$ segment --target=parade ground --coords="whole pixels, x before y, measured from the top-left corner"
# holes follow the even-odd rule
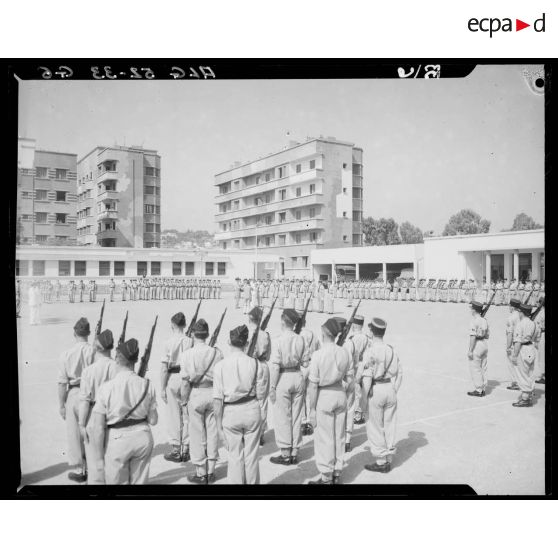
[[[398,399],[397,451],[389,474],[365,471],[363,465],[372,461],[364,426],[355,426],[352,451],[346,454],[342,482],[354,484],[468,484],[479,494],[504,495],[543,495],[545,490],[545,385],[536,384],[534,404],[531,408],[512,408],[518,392],[505,389],[509,382],[505,346],[505,325],[508,307],[491,307],[487,315],[490,328],[487,396],[483,398],[470,397],[465,393],[471,389],[467,365],[469,306],[465,304],[380,301],[362,301],[359,312],[369,322],[372,316],[382,317],[389,322],[385,340],[396,348],[403,364],[403,380]],[[59,415],[56,380],[60,353],[73,344],[73,325],[82,315],[88,318],[94,331],[101,307],[102,296],[95,302],[42,304],[42,325],[29,326],[29,308],[24,305],[17,323],[19,374],[19,394],[22,485],[41,484],[73,484],[67,477],[65,423]],[[143,353],[155,315],[159,316],[147,377],[151,379],[159,393],[159,374],[163,343],[171,335],[170,318],[175,312],[184,311],[188,324],[198,302],[193,300],[113,302],[107,300],[103,324],[118,340],[125,314],[129,310],[127,338],[136,337]],[[287,467],[270,463],[269,457],[278,453],[273,434],[273,407],[270,403],[269,429],[260,454],[261,484],[304,484],[317,477],[312,436],[305,437],[298,466]],[[178,464],[165,461],[163,455],[169,448],[167,444],[165,403],[158,397],[159,422],[153,429],[155,444],[150,472],[150,484],[189,484],[185,475],[195,473],[192,463]],[[224,308],[228,309],[217,345],[227,354],[228,331],[246,321],[241,309],[235,310],[232,293],[225,293],[222,300],[203,300],[199,316],[207,320],[212,332]],[[226,451],[221,447],[216,473],[218,483],[226,483]],[[326,314],[308,313],[307,326],[319,335],[319,326],[328,318]],[[280,331],[280,310],[276,308],[268,327],[272,340]],[[352,309],[346,307],[346,300],[335,299],[335,315],[349,317]]]

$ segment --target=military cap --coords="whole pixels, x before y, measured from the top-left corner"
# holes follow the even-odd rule
[[[281,317],[289,322],[294,325],[298,320],[299,319],[299,315],[297,311],[289,308],[284,310]]]
[[[76,335],[81,336],[88,336],[90,333],[90,325],[87,319],[83,317],[78,320],[74,326],[74,331]]]
[[[242,325],[237,327],[230,331],[230,341],[232,345],[239,347],[244,347],[248,341],[249,331],[246,325]]]
[[[197,335],[201,337],[204,336],[208,336],[209,332],[209,328],[207,323],[204,319],[200,319],[194,324],[193,329],[193,334]]]
[[[478,312],[481,312],[483,308],[483,304],[480,302],[476,301],[472,301],[471,303],[471,307]]]
[[[539,304],[544,306],[545,304],[545,295],[541,294],[539,297],[538,302]]]
[[[100,333],[97,337],[97,341],[105,350],[109,350],[113,348],[114,342],[112,331],[107,329]]]
[[[364,317],[361,315],[356,315],[354,318],[353,323],[356,325],[363,325],[364,321]]]
[[[378,330],[385,330],[387,327],[387,323],[384,319],[377,317],[373,317],[370,323],[369,322],[369,327]]]
[[[135,362],[138,360],[139,352],[139,348],[138,341],[134,338],[132,338],[118,345],[117,350],[123,356],[130,362]]]
[[[519,299],[515,298],[511,298],[510,301],[510,306],[514,307],[515,308],[519,308],[521,304],[521,302]]]
[[[338,334],[342,331],[344,326],[340,320],[346,321],[347,320],[336,318],[330,318],[321,326],[328,331],[333,338],[337,337]]]
[[[171,321],[173,323],[179,327],[184,327],[186,323],[186,319],[184,314],[181,312],[179,312],[172,316]]]
[[[257,322],[259,322],[261,318],[263,313],[260,307],[257,306],[253,308],[247,314]]]
[[[519,308],[525,315],[530,315],[532,311],[532,306],[528,304],[524,304],[522,303]]]

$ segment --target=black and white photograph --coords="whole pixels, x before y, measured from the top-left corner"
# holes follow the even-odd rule
[[[417,486],[433,495],[542,496],[548,494],[548,406],[545,371],[545,164],[549,65],[531,63],[418,60],[361,65],[330,61],[324,74],[311,63],[241,63],[146,60],[134,63],[118,60],[15,63],[12,68],[17,105],[17,136],[10,139],[13,153],[17,141],[17,192],[12,198],[10,279],[15,297],[16,370],[18,395],[20,491],[106,490],[118,494],[123,485],[201,496],[231,489],[309,492],[347,490],[401,495]]]

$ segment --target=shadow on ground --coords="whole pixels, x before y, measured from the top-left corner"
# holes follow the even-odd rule
[[[69,465],[67,463],[63,462],[53,465],[49,466],[37,471],[28,474],[22,475],[21,482],[22,486],[38,483],[44,481],[62,474],[70,469]]]

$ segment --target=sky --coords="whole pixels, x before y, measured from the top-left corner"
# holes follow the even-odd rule
[[[510,227],[516,214],[523,211],[544,225],[544,97],[532,92],[523,74],[524,66],[479,66],[465,79],[322,80],[146,81],[32,81],[20,82],[19,135],[36,139],[38,149],[76,153],[79,159],[97,145],[138,145],[157,150],[161,156],[162,228],[215,230],[214,175],[228,169],[234,161],[247,162],[282,148],[290,140],[304,141],[308,136],[334,136],[364,149],[364,216],[394,218],[397,222],[409,221],[424,230],[440,233],[451,215],[464,208],[473,209],[492,222],[491,233]]]

